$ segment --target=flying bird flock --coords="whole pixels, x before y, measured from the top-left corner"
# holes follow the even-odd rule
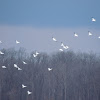
[[[69,46],[63,43],[63,42],[59,42],[61,43],[60,47],[61,45],[61,48],[59,48],[59,51],[63,52],[65,50],[69,49]],[[22,70],[16,63],[12,65],[14,66],[13,67],[17,69],[18,71],[22,71]],[[33,53],[33,57],[36,58],[40,53],[36,51],[37,52]],[[57,43],[59,41],[54,37],[52,37],[52,40]],[[74,37],[78,38],[79,37],[77,33],[75,31],[74,33]],[[23,84],[22,85],[22,89],[27,88],[29,87]],[[32,94],[32,92],[28,90],[27,89],[27,94],[30,95]],[[89,30],[88,32],[88,36],[92,36],[93,35]],[[92,17],[91,21],[94,22],[96,22],[96,19]],[[20,43],[17,39],[15,42],[16,44],[20,44]],[[53,70],[53,68],[48,68],[48,70],[49,72]],[[27,63],[28,62],[22,61],[22,62],[25,66]],[[4,66],[0,66],[4,69],[7,69],[7,67],[3,65]],[[4,55],[4,52],[0,51],[0,55]],[[0,44],[2,44],[2,41],[0,41]],[[100,39],[100,36],[97,37]]]

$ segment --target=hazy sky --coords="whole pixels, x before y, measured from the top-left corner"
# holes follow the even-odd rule
[[[0,44],[0,49],[4,47],[5,48],[16,47],[14,48],[24,47],[29,51],[37,50],[40,51],[49,52],[58,51],[58,49],[62,47],[60,47],[60,42],[62,41],[63,42],[70,47],[71,50],[79,50],[86,51],[86,52],[91,50],[95,52],[99,52],[100,50],[100,39],[98,39],[98,36],[100,36],[100,9],[100,0],[63,0],[65,1],[59,0],[0,0],[0,39],[3,43],[4,44]],[[58,42],[56,43],[52,41],[52,37],[53,35],[56,39],[57,37]],[[91,17],[95,17],[97,21],[95,22],[91,22]],[[88,31],[90,31],[94,34],[90,38],[88,35]],[[79,36],[78,38],[75,38],[73,34],[75,32],[80,35]],[[19,40],[21,43],[17,45],[15,44],[15,40]]]

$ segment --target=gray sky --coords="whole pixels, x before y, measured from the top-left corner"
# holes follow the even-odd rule
[[[12,0],[0,0],[0,40],[4,43],[0,44],[0,48],[7,48],[14,47],[17,49],[21,47],[24,47],[29,52],[36,50],[49,53],[54,51],[58,51],[59,48],[61,48],[60,45],[61,41],[63,42],[70,47],[69,50],[79,51],[77,50],[88,52],[88,51],[99,52],[100,50],[100,39],[98,39],[98,36],[100,36],[100,9],[100,0],[64,0],[66,1],[58,0],[31,0],[16,0],[18,1]],[[52,41],[52,36],[53,36],[59,41],[56,43]],[[94,34],[90,38],[88,35],[88,31],[90,31]],[[91,17],[92,17],[96,18],[96,22],[91,22]],[[75,31],[79,36],[78,38],[75,38],[73,34],[74,34]],[[15,44],[15,40],[17,40],[21,42],[21,43],[17,45]]]
[[[78,50],[87,52],[90,51],[97,52],[97,54],[100,50],[100,39],[97,37],[100,36],[100,30],[98,29],[91,29],[93,36],[88,36],[88,29],[86,28],[54,28],[36,28],[24,26],[25,27],[19,26],[0,26],[0,40],[4,43],[0,44],[0,48],[6,48],[15,47],[17,49],[21,48],[19,47],[24,47],[29,52],[36,50],[41,52],[46,52],[51,53],[49,52],[59,51],[58,49],[62,48],[61,47],[61,42],[69,46],[69,50],[80,51]],[[58,41],[59,42],[55,42],[52,40],[52,36],[56,38]],[[78,37],[74,37],[74,32],[75,32],[80,36]],[[20,41],[20,44],[16,44],[15,41],[16,40]]]

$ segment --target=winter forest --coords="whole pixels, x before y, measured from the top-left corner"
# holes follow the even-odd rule
[[[10,49],[4,49],[0,50],[5,54],[1,54],[0,57],[0,100],[100,100],[100,56],[92,52],[88,53],[77,52],[77,53],[74,52],[69,50],[65,52],[56,52],[49,54],[44,53],[42,52],[35,57],[32,56],[35,51],[29,54],[26,52],[24,48],[20,48],[18,51],[12,48]],[[16,66],[13,65],[15,64]],[[15,67],[17,66],[18,68]],[[17,69],[20,68],[19,70]]]

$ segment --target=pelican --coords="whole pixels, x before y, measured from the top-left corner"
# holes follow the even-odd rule
[[[28,91],[27,90],[28,95],[32,94],[32,92]]]
[[[78,37],[78,34],[74,32],[74,36],[77,37]]]
[[[53,41],[57,42],[56,38],[52,37]]]
[[[96,19],[92,17],[92,22],[95,22],[96,20]]]
[[[22,88],[28,87],[27,86],[26,87],[23,83],[22,86]]]
[[[53,68],[48,68],[48,71],[51,71],[52,69]]]
[[[0,53],[0,54],[4,54],[1,50]]]
[[[19,44],[20,43],[17,39],[16,42],[16,44]]]
[[[6,66],[2,66],[2,68],[6,68]]]

